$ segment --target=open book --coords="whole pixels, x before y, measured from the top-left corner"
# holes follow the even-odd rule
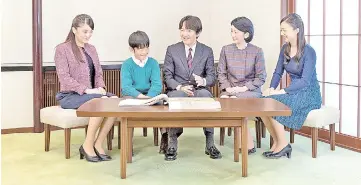
[[[168,96],[165,94],[161,94],[159,95],[149,99],[129,99],[121,100],[118,105],[121,106],[128,106],[145,105],[153,105],[159,103],[163,104],[163,103],[168,101]]]

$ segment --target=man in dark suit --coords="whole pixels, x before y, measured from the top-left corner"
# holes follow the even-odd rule
[[[202,25],[201,20],[197,17],[189,15],[181,19],[179,26],[180,34],[182,41],[168,47],[167,50],[164,62],[164,79],[167,89],[167,93],[169,97],[213,97],[210,91],[210,87],[215,85],[216,80],[216,76],[214,68],[214,59],[213,52],[211,48],[197,41],[198,38],[202,30]],[[162,134],[162,143],[166,140],[168,134],[168,144],[165,149],[165,160],[175,160],[177,156],[177,138],[183,133],[183,128],[171,128],[167,130],[169,131]],[[221,154],[214,144],[214,128],[203,128],[206,139],[205,153],[213,159],[217,159],[221,158]]]

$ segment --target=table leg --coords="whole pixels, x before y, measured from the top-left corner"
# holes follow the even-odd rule
[[[120,158],[121,158],[120,162],[121,170],[120,169],[121,175],[121,179],[125,179],[126,178],[126,174],[127,156],[127,118],[121,118],[121,124],[120,122],[121,128],[121,147]]]
[[[242,161],[242,177],[247,177],[248,171],[247,173],[248,165],[248,149],[247,145],[248,141],[248,127],[247,120],[246,118],[242,118],[241,134],[241,143]]]
[[[132,143],[133,137],[133,130],[135,129],[131,128],[128,128],[128,143],[127,154],[128,152],[127,157],[127,161],[128,163],[132,163],[132,159],[133,141]]]
[[[240,128],[238,127],[234,127],[234,162],[239,162],[239,148],[240,142],[239,144],[240,136]]]

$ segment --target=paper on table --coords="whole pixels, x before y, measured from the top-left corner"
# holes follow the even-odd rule
[[[187,101],[190,99],[182,100],[171,100],[171,97],[169,100],[169,108],[170,110],[179,109],[188,109],[207,110],[221,110],[221,105],[219,101],[215,101],[214,99],[210,98],[211,99],[205,98],[203,98],[191,101]]]
[[[119,106],[135,105],[146,105],[144,104],[148,101],[147,100],[135,99],[124,99],[126,100],[122,100],[119,102]]]
[[[168,100],[169,102],[176,101],[192,102],[214,102],[216,101],[212,98],[205,98],[189,97],[182,97],[180,98],[169,98]]]

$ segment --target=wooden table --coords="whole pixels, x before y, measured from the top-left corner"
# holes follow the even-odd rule
[[[247,177],[248,160],[247,133],[248,126],[246,117],[291,116],[291,110],[283,104],[275,100],[266,98],[252,99],[215,99],[221,102],[222,110],[169,110],[167,106],[160,105],[156,106],[140,106],[118,107],[119,99],[99,99],[94,99],[82,105],[77,111],[77,117],[119,117],[121,120],[121,165],[121,179],[126,178],[126,162],[132,162],[132,130],[136,127],[194,127],[234,127],[234,161],[239,162],[239,128],[241,128],[242,170],[242,176]]]

